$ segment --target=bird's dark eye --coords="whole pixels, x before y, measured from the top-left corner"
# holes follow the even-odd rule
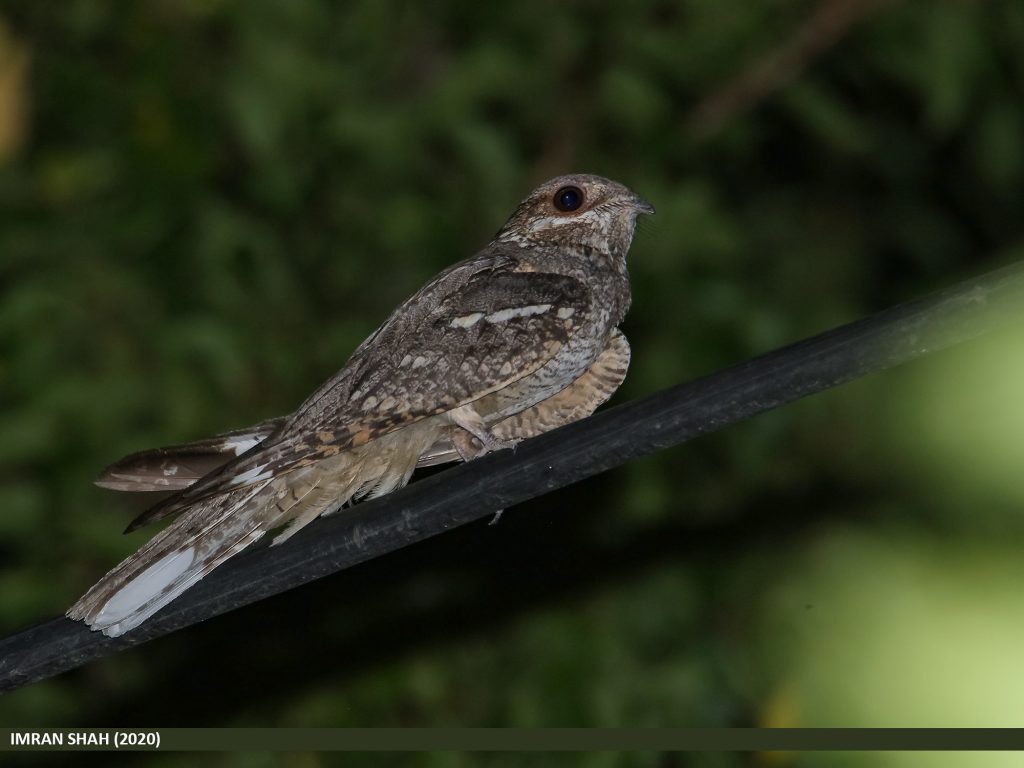
[[[583,191],[577,187],[573,186],[566,186],[558,190],[555,194],[553,201],[554,206],[560,211],[567,212],[575,211],[582,205],[584,197]]]

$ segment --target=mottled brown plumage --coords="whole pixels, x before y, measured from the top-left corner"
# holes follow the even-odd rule
[[[522,202],[491,243],[474,256],[443,271],[397,309],[351,356],[345,366],[290,416],[200,442],[135,454],[108,468],[98,483],[119,490],[173,489],[180,492],[144,513],[137,525],[176,513],[179,519],[106,575],[67,614],[113,637],[131,629],[229,557],[278,526],[289,526],[274,541],[280,543],[319,515],[331,513],[353,498],[381,495],[405,484],[415,467],[475,457],[588,415],[621,384],[629,359],[629,346],[616,328],[630,305],[626,258],[638,215],[654,209],[623,185],[592,175],[571,175],[547,181]]]

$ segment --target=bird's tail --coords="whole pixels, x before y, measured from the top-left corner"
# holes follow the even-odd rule
[[[110,571],[85,594],[67,613],[69,618],[85,621],[90,627],[114,638],[137,626],[227,559],[263,536],[268,529],[268,519],[262,508],[271,485],[269,481],[206,500],[187,510],[173,523]]]
[[[268,531],[288,523],[288,527],[273,542],[280,544],[318,516],[336,510],[352,498],[381,495],[407,483],[419,457],[438,437],[441,426],[421,422],[349,451],[274,478],[205,499],[186,509],[174,522],[104,576],[67,613],[69,618],[85,621],[91,628],[114,638],[134,628],[199,581],[212,570],[265,535]]]

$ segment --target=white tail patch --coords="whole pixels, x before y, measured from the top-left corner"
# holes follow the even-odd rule
[[[271,472],[262,465],[236,477],[255,484],[195,502],[186,508],[178,519],[108,573],[68,610],[69,618],[85,621],[91,628],[116,638],[141,624],[229,558],[261,538],[269,530],[290,522],[276,543],[282,542],[322,513],[332,511],[357,495],[384,493],[406,483],[420,456],[439,436],[445,422],[432,418],[383,436],[363,446],[291,473],[270,479]]]
[[[542,314],[550,310],[552,305],[550,304],[541,304],[516,307],[503,309],[488,315],[484,318],[487,322],[494,323],[506,322],[511,319]]]
[[[193,564],[195,549],[190,547],[184,550],[170,553],[130,581],[109,599],[93,620],[93,625],[105,627],[105,634],[115,636],[142,621],[148,614],[135,618],[138,611],[179,579]],[[130,616],[136,620],[119,631],[112,632]]]
[[[68,610],[69,618],[85,621],[91,628],[111,637],[117,637],[136,627],[169,603],[221,563],[260,538],[267,530],[266,514],[266,483],[199,502],[152,539],[137,552],[124,560],[99,581]]]

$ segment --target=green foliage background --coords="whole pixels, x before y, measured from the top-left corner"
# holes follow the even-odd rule
[[[626,3],[149,0],[4,1],[0,19],[0,632],[56,615],[148,534],[118,533],[142,503],[91,487],[96,471],[125,452],[236,427],[294,409],[396,305],[436,271],[481,247],[535,182],[576,169],[620,179],[658,206],[631,250],[634,306],[624,327],[635,351],[632,370],[616,401],[641,396],[1024,255],[1024,5],[1017,0],[881,2],[845,35],[715,129],[701,124],[697,105],[789,44],[820,4],[805,1],[637,0]],[[1024,706],[1021,478],[1020,336],[1006,336],[841,388],[510,511],[496,528],[480,524],[2,698],[0,720],[7,725],[442,726],[1020,725]],[[818,755],[814,764],[859,765],[862,757]],[[657,755],[634,755],[627,764],[672,765]],[[707,765],[746,764],[747,758],[707,757]],[[619,761],[608,755],[577,758],[588,766]],[[811,765],[795,754],[763,763]],[[431,764],[460,766],[466,759],[448,754]],[[865,4],[830,0],[834,12]]]

